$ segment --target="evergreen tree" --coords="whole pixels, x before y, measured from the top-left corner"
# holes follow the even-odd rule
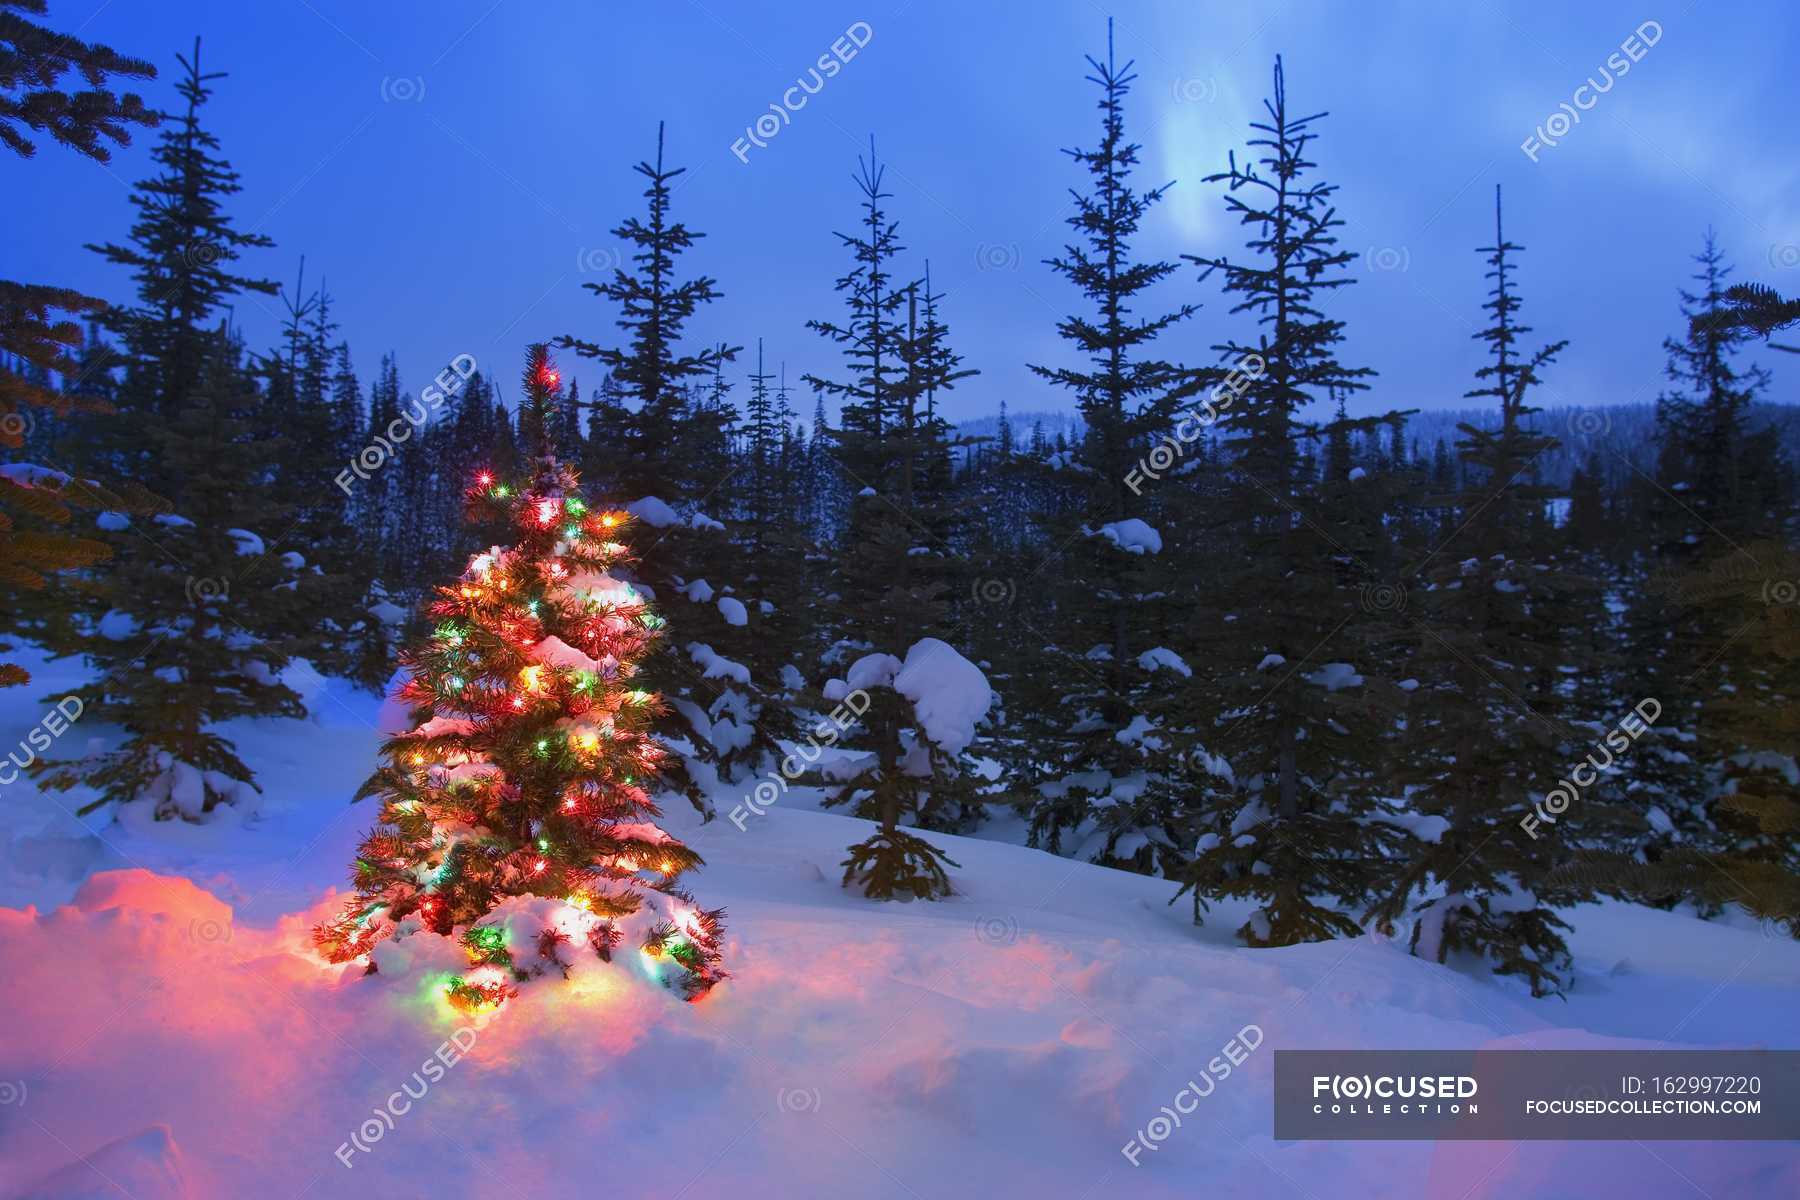
[[[1710,230],[1695,261],[1697,291],[1680,291],[1684,336],[1664,340],[1670,386],[1657,400],[1658,443],[1664,454],[1665,486],[1680,493],[1680,504],[1707,528],[1694,531],[1694,538],[1742,536],[1762,522],[1751,481],[1772,477],[1775,453],[1773,438],[1752,438],[1746,424],[1749,408],[1768,383],[1768,374],[1759,367],[1740,368],[1732,361],[1756,335],[1753,329],[1732,326],[1726,321],[1728,268]]]
[[[544,345],[529,350],[522,398],[530,469],[522,485],[484,474],[468,490],[470,508],[514,527],[513,545],[476,555],[456,585],[440,588],[432,609],[436,632],[403,656],[411,677],[402,694],[425,719],[384,746],[385,763],[363,789],[384,802],[380,822],[365,840],[355,869],[356,893],[340,915],[314,931],[319,946],[333,962],[363,958],[379,941],[417,929],[461,941],[475,966],[444,985],[450,1004],[484,1012],[516,993],[518,983],[553,972],[567,977],[576,937],[604,961],[622,946],[641,952],[661,982],[694,1000],[720,980],[720,912],[700,910],[677,882],[701,857],[657,825],[648,786],[665,755],[648,728],[660,701],[637,685],[638,664],[663,627],[638,594],[610,573],[628,560],[619,538],[629,515],[589,509],[572,469],[555,461],[546,419],[557,392]]]
[[[1456,555],[1441,543],[1417,567],[1418,634],[1411,661],[1421,680],[1411,706],[1399,783],[1405,786],[1416,830],[1441,825],[1437,838],[1413,837],[1403,867],[1389,871],[1370,914],[1385,930],[1410,917],[1413,951],[1440,961],[1459,951],[1488,960],[1497,973],[1522,975],[1535,995],[1561,991],[1568,979],[1567,923],[1555,911],[1593,895],[1557,873],[1610,820],[1622,818],[1601,797],[1586,792],[1548,827],[1524,821],[1590,749],[1569,718],[1575,714],[1566,691],[1544,685],[1567,661],[1566,630],[1554,618],[1558,594],[1580,584],[1548,552],[1541,513],[1549,490],[1526,482],[1531,461],[1555,446],[1555,439],[1528,428],[1532,392],[1565,343],[1525,349],[1530,327],[1519,322],[1513,256],[1522,248],[1506,239],[1496,190],[1494,244],[1481,249],[1490,270],[1489,326],[1476,334],[1491,355],[1468,396],[1488,398],[1499,407],[1497,426],[1462,425],[1459,451],[1472,481],[1457,503]],[[1612,765],[1613,750],[1595,745],[1597,771]]]
[[[113,91],[114,81],[155,77],[152,64],[50,29],[26,18],[46,12],[45,0],[0,0],[0,142],[23,159],[36,155],[35,132],[102,164],[111,161],[111,145],[129,145],[132,128],[155,126],[158,118],[135,93]],[[20,451],[43,417],[103,416],[113,410],[104,397],[108,356],[71,353],[84,347],[79,317],[104,311],[104,302],[65,288],[0,280],[0,450]],[[30,469],[20,464],[0,474],[0,600],[9,616],[0,620],[10,630],[36,616],[53,617],[50,603],[28,603],[28,597],[45,593],[51,575],[103,562],[110,550],[103,541],[67,532],[77,510],[143,515],[156,509],[154,498],[133,484],[117,490],[52,469]],[[15,664],[0,663],[0,687],[24,684],[30,676]],[[76,74],[87,87],[72,91],[64,78]],[[49,373],[60,373],[68,386],[53,388]],[[87,348],[97,348],[97,338],[88,337]]]
[[[618,398],[604,400],[589,433],[602,474],[597,483],[622,499],[647,528],[636,575],[689,640],[655,657],[646,668],[650,685],[669,697],[668,714],[658,732],[688,749],[665,773],[665,783],[684,792],[698,811],[711,815],[710,794],[717,782],[734,782],[783,752],[780,741],[793,727],[776,700],[780,668],[788,664],[790,646],[765,619],[776,606],[756,590],[769,584],[735,532],[706,512],[702,505],[728,502],[730,431],[736,420],[723,370],[739,349],[723,342],[690,354],[682,345],[686,327],[699,311],[721,295],[710,275],[681,279],[681,258],[701,236],[673,217],[670,196],[684,170],[665,166],[660,124],[656,160],[634,168],[647,181],[645,218],[628,218],[612,232],[633,247],[630,269],[619,267],[610,281],[584,285],[619,308],[617,323],[628,343],[617,348],[566,336],[559,343],[602,362]],[[604,444],[616,436],[621,451]]]
[[[157,818],[199,820],[222,803],[247,804],[255,787],[252,773],[217,726],[238,716],[304,716],[299,696],[279,676],[293,654],[311,649],[296,633],[309,602],[289,560],[270,553],[262,534],[282,528],[290,515],[269,499],[263,483],[281,444],[253,432],[257,393],[240,362],[240,348],[221,331],[214,333],[200,380],[170,422],[129,409],[124,416],[172,478],[184,480],[181,513],[160,515],[134,531],[121,521],[108,525],[115,552],[107,572],[80,582],[89,633],[52,649],[84,655],[99,676],[77,692],[90,716],[122,726],[129,736],[119,749],[86,759],[38,764],[50,789],[90,788],[98,795],[79,810],[85,812],[109,802],[149,801]]]
[[[281,351],[262,360],[258,369],[264,383],[258,426],[285,444],[267,484],[269,499],[290,514],[284,529],[268,531],[285,544],[305,548],[286,552],[308,576],[307,594],[315,603],[302,619],[321,634],[313,665],[331,674],[350,674],[379,623],[367,613],[376,563],[364,552],[351,518],[352,489],[342,486],[322,487],[320,481],[336,478],[355,454],[356,412],[348,412],[331,391],[332,350],[330,340],[337,327],[330,316],[331,299],[323,286],[306,293],[303,259],[293,294],[282,296],[286,314]]]
[[[582,285],[596,295],[618,306],[617,326],[627,335],[628,345],[616,348],[571,336],[560,337],[558,344],[603,363],[628,413],[624,452],[606,486],[622,496],[672,498],[687,495],[693,479],[671,448],[684,429],[682,419],[688,406],[684,385],[713,373],[721,362],[735,358],[735,347],[715,346],[693,353],[683,352],[681,342],[686,326],[702,306],[720,298],[715,279],[707,275],[679,279],[680,258],[703,236],[672,217],[672,186],[687,169],[664,166],[664,127],[659,122],[656,160],[640,162],[633,169],[647,180],[645,218],[630,217],[610,232],[632,246],[631,267],[615,268],[612,280]]]
[[[37,132],[99,163],[111,161],[111,146],[129,146],[133,127],[155,126],[158,118],[136,93],[112,91],[113,80],[152,79],[156,73],[151,63],[43,26],[20,14],[44,15],[48,0],[0,0],[0,142],[22,158],[33,158],[37,148],[30,135]],[[80,91],[69,91],[63,79],[76,73],[87,86]]]
[[[892,286],[899,227],[886,213],[882,166],[872,146],[856,177],[862,212],[858,233],[837,235],[853,262],[836,286],[847,312],[842,323],[815,319],[807,324],[838,348],[844,366],[842,376],[806,375],[817,395],[843,401],[842,428],[828,432],[833,464],[855,487],[823,590],[842,638],[825,657],[832,663],[854,650],[866,651],[823,693],[830,702],[865,693],[869,704],[842,744],[860,752],[850,768],[835,772],[827,805],[850,805],[856,814],[880,822],[873,836],[850,849],[843,881],[880,900],[902,893],[928,899],[950,894],[946,856],[930,842],[900,829],[902,819],[918,823],[963,805],[966,786],[958,767],[968,739],[934,737],[916,707],[924,678],[951,669],[973,689],[980,673],[939,635],[953,635],[949,602],[954,567],[947,490],[935,485],[933,466],[947,452],[946,425],[935,417],[936,396],[973,372],[962,368],[928,289],[929,315],[921,314],[918,289]]]
[[[1791,937],[1800,937],[1800,795],[1790,767],[1800,753],[1800,633],[1800,555],[1790,543],[1756,539],[1696,570],[1665,572],[1655,584],[1676,603],[1712,610],[1716,618],[1701,624],[1708,639],[1698,649],[1709,657],[1704,674],[1730,682],[1701,689],[1704,698],[1693,737],[1694,756],[1714,767],[1706,798],[1711,801],[1710,818],[1721,835],[1713,844],[1693,841],[1668,848],[1648,873],[1583,861],[1568,871],[1578,883],[1592,885],[1596,875],[1608,891],[1663,901],[1688,897],[1711,909],[1736,904]]]
[[[1073,366],[1032,366],[1034,373],[1071,393],[1086,427],[1078,462],[1054,454],[1043,484],[1066,492],[1046,531],[1056,561],[1037,633],[1041,655],[1026,673],[1040,685],[1023,700],[1035,760],[1023,767],[1016,786],[1042,795],[1031,820],[1031,842],[1057,853],[1080,853],[1100,861],[1153,871],[1173,841],[1169,814],[1148,801],[1141,721],[1157,680],[1136,659],[1156,647],[1171,599],[1148,497],[1130,478],[1137,459],[1173,422],[1182,399],[1199,385],[1195,373],[1151,353],[1155,339],[1197,311],[1190,303],[1157,315],[1134,315],[1148,290],[1178,269],[1174,262],[1134,259],[1131,243],[1169,185],[1136,191],[1132,184],[1140,147],[1125,134],[1124,105],[1135,76],[1132,63],[1116,64],[1110,19],[1106,60],[1086,58],[1100,95],[1101,134],[1097,147],[1065,151],[1085,175],[1086,190],[1072,190],[1074,239],[1048,264],[1075,287],[1089,310],[1060,320],[1057,330],[1082,361]]]
[[[201,124],[200,111],[213,94],[212,82],[226,75],[202,72],[198,38],[191,58],[178,56],[185,73],[176,88],[186,107],[181,115],[168,117],[152,157],[160,173],[139,183],[130,198],[138,213],[127,244],[107,243],[90,247],[113,263],[130,269],[137,288],[137,304],[108,310],[107,326],[120,340],[127,356],[120,405],[170,421],[178,414],[212,351],[211,316],[239,293],[276,295],[280,289],[273,281],[237,274],[231,269],[244,251],[273,245],[268,236],[237,230],[223,205],[241,189],[237,174],[219,154],[219,139]],[[113,439],[107,448],[122,471],[182,505],[182,480],[142,451],[143,443]]]
[[[1339,246],[1335,186],[1316,179],[1308,154],[1321,113],[1296,117],[1287,106],[1284,69],[1278,56],[1265,120],[1252,123],[1254,164],[1228,160],[1226,200],[1247,232],[1245,261],[1193,260],[1222,273],[1234,310],[1255,318],[1257,338],[1216,346],[1239,385],[1208,399],[1225,473],[1200,507],[1209,517],[1182,527],[1208,554],[1180,645],[1196,672],[1177,695],[1167,716],[1188,771],[1174,785],[1194,796],[1187,806],[1197,850],[1182,889],[1193,891],[1196,921],[1209,895],[1254,899],[1258,906],[1238,933],[1251,946],[1284,945],[1361,932],[1343,906],[1363,903],[1397,837],[1385,817],[1383,765],[1401,700],[1385,650],[1404,606],[1392,536],[1384,520],[1398,477],[1355,478],[1351,439],[1397,416],[1350,418],[1343,404],[1374,372],[1339,360],[1344,325],[1322,306],[1352,279],[1347,270],[1355,255]],[[1308,406],[1336,398],[1338,411],[1322,429],[1305,420]],[[1325,442],[1323,471],[1316,462],[1318,441]]]

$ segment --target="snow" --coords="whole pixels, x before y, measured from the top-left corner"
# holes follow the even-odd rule
[[[70,476],[60,471],[32,464],[18,463],[0,464],[0,476],[21,487],[59,490],[70,481]]]
[[[678,590],[689,600],[698,603],[704,603],[712,599],[716,593],[704,578],[682,586]]]
[[[637,603],[637,597],[632,586],[613,577],[608,573],[582,570],[571,574],[554,593],[559,597],[568,597],[583,602],[605,606],[625,606]]]
[[[136,617],[122,610],[114,609],[104,614],[97,626],[96,631],[100,637],[113,641],[126,640],[136,635],[141,629],[141,624]]]
[[[172,528],[193,528],[195,523],[183,516],[165,513],[157,515],[152,519],[158,524]]]
[[[303,554],[296,551],[286,551],[279,557],[282,564],[290,569],[298,570],[306,566],[306,560]]]
[[[1319,670],[1303,677],[1305,681],[1322,687],[1333,692],[1347,688],[1360,686],[1364,681],[1363,677],[1354,670],[1351,664],[1342,662],[1324,663]]]
[[[680,523],[680,518],[671,506],[659,498],[652,496],[647,496],[625,505],[623,509],[637,519],[654,528],[666,528]]]
[[[406,610],[386,600],[381,600],[370,606],[367,611],[379,621],[386,625],[400,625],[404,623],[407,615]]]
[[[1367,476],[1368,473],[1365,468],[1359,467],[1355,467],[1350,470],[1347,477],[1351,481],[1359,481]]]
[[[1421,814],[1403,809],[1384,809],[1373,814],[1370,820],[1402,829],[1421,841],[1432,843],[1440,842],[1443,836],[1450,828],[1450,821],[1442,816]]]
[[[1277,653],[1268,653],[1257,663],[1256,671],[1263,672],[1284,665],[1287,661],[1285,657]]]
[[[750,681],[749,669],[742,664],[720,656],[708,643],[690,642],[687,647],[690,658],[701,667],[703,678],[726,678],[747,686]]]
[[[1162,647],[1156,647],[1142,653],[1137,660],[1139,666],[1146,671],[1153,671],[1162,668],[1174,671],[1184,677],[1192,677],[1192,670],[1181,656],[1172,650]]]
[[[96,526],[103,530],[116,532],[125,530],[130,528],[130,518],[125,514],[113,511],[102,511],[96,518]]]
[[[727,623],[734,626],[743,626],[747,624],[747,611],[744,605],[737,599],[730,597],[721,597],[717,602],[717,606],[722,616]]]
[[[1137,518],[1129,518],[1122,521],[1105,524],[1093,532],[1109,541],[1126,552],[1139,555],[1146,553],[1154,554],[1162,552],[1163,544],[1161,535],[1144,521]]]
[[[600,671],[600,664],[585,653],[554,636],[548,636],[532,647],[528,654],[534,661],[557,668],[596,672]]]
[[[1274,1052],[1293,1048],[1800,1048],[1800,944],[1733,917],[1714,921],[1611,901],[1568,909],[1576,978],[1567,1000],[1531,1000],[1522,985],[1455,960],[1443,966],[1379,935],[1250,951],[1231,932],[1259,914],[1225,899],[1196,928],[1172,884],[996,841],[929,833],[955,861],[956,896],[938,903],[875,904],[837,885],[844,847],[869,835],[871,823],[817,808],[821,790],[797,785],[743,828],[667,802],[665,825],[707,860],[683,885],[727,914],[727,980],[700,1004],[682,1004],[629,955],[540,981],[490,1017],[463,1019],[432,998],[433,964],[466,967],[440,938],[414,935],[385,949],[382,974],[325,966],[306,946],[307,925],[338,908],[353,853],[377,806],[347,799],[375,761],[378,699],[333,681],[317,718],[227,723],[269,793],[257,817],[188,824],[71,813],[80,798],[42,794],[27,780],[0,789],[0,954],[10,966],[0,1085],[0,1196],[38,1200],[240,1200],[244,1197],[592,1197],[597,1186],[688,1200],[808,1196],[909,1197],[1456,1197],[1473,1200],[1602,1195],[1784,1198],[1800,1194],[1800,1161],[1789,1142],[1611,1142],[1275,1142],[1270,1135]],[[1249,1023],[1265,1041],[1135,1168],[1120,1152]],[[0,745],[42,718],[37,695],[83,683],[74,660],[30,660],[35,686],[0,692]],[[453,1063],[346,1168],[336,1154],[454,1036]],[[518,938],[567,912],[544,901],[520,901],[500,917]],[[714,800],[724,814],[748,788],[721,784]]]
[[[901,660],[891,654],[875,653],[862,656],[854,662],[844,677],[844,683],[849,691],[891,686],[894,678],[902,666]]]
[[[689,522],[692,528],[702,530],[723,531],[725,525],[701,512],[695,512]]]
[[[983,672],[949,645],[936,638],[922,638],[911,647],[893,682],[894,689],[913,702],[914,712],[926,736],[942,750],[953,755],[962,753],[973,740],[977,723],[985,716],[993,701],[992,691]]]
[[[122,1136],[41,1179],[14,1196],[14,1200],[117,1200],[121,1195],[136,1200],[185,1200],[193,1194],[183,1156],[167,1126],[158,1124],[133,1135]]]
[[[1139,745],[1153,750],[1162,748],[1166,744],[1164,740],[1152,735],[1155,725],[1149,718],[1140,713],[1135,715],[1125,728],[1118,730],[1114,735],[1115,740],[1124,745]]]
[[[226,531],[227,535],[233,538],[236,543],[236,553],[241,556],[260,556],[267,552],[261,536],[247,530],[234,528]]]

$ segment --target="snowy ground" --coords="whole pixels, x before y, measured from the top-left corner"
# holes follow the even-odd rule
[[[201,828],[76,821],[71,797],[41,797],[27,781],[0,787],[0,948],[13,976],[0,1033],[0,1197],[262,1200],[349,1194],[377,1197],[1089,1197],[1791,1197],[1800,1194],[1800,1152],[1790,1143],[1277,1143],[1269,1136],[1275,1048],[1800,1047],[1800,946],[1754,928],[1610,904],[1574,912],[1579,979],[1568,1000],[1533,1001],[1512,984],[1419,961],[1374,938],[1263,952],[1232,946],[1233,911],[1196,930],[1167,885],[987,840],[936,838],[960,863],[958,897],[940,904],[872,904],[838,888],[838,862],[864,823],[811,810],[799,789],[742,829],[670,806],[670,824],[709,860],[691,882],[702,903],[727,906],[730,980],[700,1004],[683,1004],[622,961],[527,993],[478,1024],[449,1011],[419,976],[365,978],[323,965],[306,950],[306,925],[329,910],[374,805],[345,803],[372,763],[376,700],[334,682],[317,693],[311,722],[246,722],[230,730],[268,790],[260,816]],[[1261,1046],[1135,1168],[1120,1151],[1247,1024],[1265,1032]],[[35,665],[35,685],[0,694],[0,753],[12,750],[76,676],[66,663]],[[77,723],[56,753],[112,733]]]

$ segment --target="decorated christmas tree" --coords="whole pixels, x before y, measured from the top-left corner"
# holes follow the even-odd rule
[[[520,425],[534,454],[521,481],[479,473],[466,492],[471,519],[514,529],[513,544],[479,553],[430,607],[433,634],[401,655],[408,678],[399,696],[414,706],[415,728],[388,740],[384,763],[362,790],[383,800],[380,822],[363,842],[354,870],[356,893],[340,915],[314,930],[319,949],[335,963],[368,956],[371,971],[381,969],[383,943],[425,933],[459,941],[470,968],[441,981],[452,1005],[478,1011],[504,1002],[524,981],[553,972],[568,976],[575,955],[640,955],[645,972],[692,1000],[720,981],[720,912],[699,909],[677,881],[702,859],[659,826],[650,786],[665,752],[647,732],[662,703],[633,682],[663,623],[622,575],[630,556],[621,541],[628,515],[590,507],[578,490],[576,472],[548,455],[558,375],[540,344],[529,350]]]

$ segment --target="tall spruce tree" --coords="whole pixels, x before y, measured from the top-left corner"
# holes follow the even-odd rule
[[[565,334],[557,343],[598,361],[608,370],[620,403],[627,411],[623,453],[613,465],[615,476],[603,482],[618,495],[634,498],[653,495],[670,501],[686,495],[693,480],[672,448],[684,429],[682,419],[689,407],[686,385],[711,375],[722,362],[735,358],[736,348],[719,344],[689,353],[681,345],[686,326],[703,306],[721,297],[716,280],[707,275],[680,278],[681,259],[702,236],[672,216],[673,185],[687,170],[664,165],[664,125],[659,123],[655,162],[641,161],[632,169],[647,181],[645,217],[629,217],[610,232],[630,247],[630,263],[616,268],[610,280],[585,283],[585,288],[618,308],[617,325],[628,341],[620,348]]]
[[[238,229],[224,206],[241,188],[238,175],[219,154],[220,142],[201,122],[200,112],[213,95],[212,83],[226,74],[201,70],[201,41],[196,38],[192,57],[176,56],[184,71],[176,90],[186,106],[179,115],[169,115],[152,157],[160,172],[138,184],[130,199],[138,214],[126,244],[111,243],[89,246],[112,263],[129,269],[137,288],[137,303],[108,310],[107,323],[128,354],[118,403],[143,413],[173,419],[198,381],[203,366],[212,353],[211,316],[239,293],[277,295],[280,287],[273,281],[235,273],[232,267],[245,251],[273,245],[268,236]],[[144,451],[142,442],[114,439],[105,446],[122,470],[181,505],[181,480]]]
[[[181,510],[138,523],[113,522],[114,559],[107,571],[81,583],[90,633],[52,648],[85,656],[99,677],[79,690],[86,713],[125,728],[128,739],[116,750],[80,760],[40,763],[50,789],[91,788],[83,813],[110,802],[148,802],[156,819],[201,820],[221,803],[249,804],[255,777],[217,726],[239,716],[304,716],[300,696],[279,677],[294,653],[310,651],[310,641],[299,635],[310,599],[289,558],[274,554],[264,540],[291,516],[267,497],[266,477],[282,446],[254,429],[257,389],[241,362],[241,347],[222,330],[213,333],[197,384],[171,419],[127,409],[122,415],[170,475],[183,481]]]
[[[833,467],[854,488],[822,591],[841,638],[824,656],[828,665],[861,653],[823,692],[830,703],[865,694],[868,706],[842,743],[857,754],[843,770],[833,770],[828,805],[848,805],[855,814],[879,822],[873,836],[850,848],[842,881],[879,900],[902,894],[935,899],[952,891],[944,865],[955,865],[934,844],[899,827],[964,807],[967,784],[958,762],[968,742],[934,736],[917,709],[920,682],[934,672],[953,670],[971,687],[988,687],[946,639],[956,636],[950,603],[955,565],[950,498],[930,466],[947,453],[946,425],[931,414],[938,395],[968,376],[931,299],[931,317],[922,320],[918,288],[894,285],[899,227],[887,214],[884,169],[871,144],[870,155],[858,161],[859,229],[837,235],[852,264],[836,284],[846,312],[842,321],[814,320],[807,324],[838,349],[844,367],[840,376],[806,375],[819,398],[836,397],[843,404],[841,428],[828,432]]]
[[[1196,672],[1174,696],[1167,717],[1187,769],[1175,786],[1193,793],[1187,808],[1196,851],[1182,889],[1193,893],[1197,921],[1208,896],[1249,898],[1258,906],[1238,932],[1250,946],[1282,945],[1361,932],[1346,906],[1361,904],[1398,836],[1382,819],[1387,783],[1379,770],[1402,698],[1382,654],[1402,609],[1384,496],[1399,483],[1393,476],[1362,478],[1352,467],[1352,439],[1397,416],[1349,418],[1343,404],[1374,372],[1339,360],[1344,325],[1323,306],[1353,279],[1347,272],[1356,255],[1340,246],[1334,185],[1315,178],[1309,151],[1321,113],[1297,116],[1288,108],[1284,68],[1278,56],[1263,120],[1252,123],[1254,162],[1239,163],[1234,152],[1224,173],[1226,202],[1248,234],[1244,260],[1193,259],[1209,272],[1221,272],[1235,312],[1254,318],[1256,337],[1216,345],[1232,386],[1208,399],[1224,477],[1209,485],[1204,518],[1183,526],[1194,560],[1206,562],[1179,646]],[[1306,419],[1310,406],[1335,401],[1337,413],[1321,426]]]
[[[1749,408],[1768,381],[1765,371],[1735,362],[1757,332],[1729,321],[1729,267],[1710,230],[1695,261],[1694,289],[1680,289],[1681,334],[1664,340],[1668,386],[1656,400],[1656,464],[1654,478],[1643,479],[1638,535],[1646,547],[1628,564],[1632,595],[1625,614],[1625,656],[1645,693],[1658,697],[1666,715],[1648,735],[1633,763],[1633,783],[1654,826],[1645,856],[1656,862],[1673,846],[1718,851],[1729,837],[1715,825],[1710,802],[1722,763],[1705,761],[1696,742],[1703,702],[1713,689],[1732,685],[1717,649],[1729,631],[1718,626],[1731,615],[1727,606],[1686,604],[1657,581],[1701,571],[1703,565],[1733,554],[1769,525],[1764,488],[1778,476],[1776,443],[1771,433],[1753,434],[1748,426]]]
[[[1191,303],[1151,315],[1137,315],[1153,287],[1179,269],[1175,262],[1137,259],[1131,246],[1150,210],[1165,197],[1169,185],[1134,190],[1140,148],[1125,133],[1125,101],[1136,78],[1132,62],[1116,63],[1111,20],[1105,61],[1089,56],[1087,80],[1099,88],[1100,137],[1096,146],[1065,151],[1083,173],[1085,188],[1071,190],[1075,210],[1066,221],[1075,236],[1048,265],[1075,287],[1085,308],[1058,321],[1058,331],[1078,361],[1073,365],[1032,365],[1033,372],[1072,395],[1086,429],[1078,456],[1057,455],[1043,469],[1044,485],[1067,493],[1045,530],[1052,555],[1028,579],[1050,584],[1031,632],[1041,649],[1027,676],[1037,684],[1017,705],[1032,724],[1033,759],[1017,775],[1017,788],[1041,794],[1030,823],[1032,844],[1113,864],[1155,871],[1173,848],[1172,814],[1157,805],[1145,783],[1144,714],[1158,681],[1137,659],[1157,646],[1173,600],[1159,534],[1150,522],[1154,493],[1131,482],[1133,467],[1150,442],[1172,426],[1181,400],[1199,386],[1196,373],[1152,353],[1157,338],[1197,311]]]
[[[710,794],[720,782],[738,781],[783,752],[779,740],[793,729],[776,698],[789,647],[766,620],[771,602],[757,590],[765,580],[736,533],[705,510],[727,505],[733,467],[725,454],[735,419],[723,370],[740,349],[723,341],[693,352],[683,345],[688,324],[721,293],[711,276],[682,277],[682,259],[701,236],[672,215],[673,187],[686,170],[665,165],[663,127],[659,123],[656,159],[633,168],[647,181],[645,216],[628,218],[612,231],[631,248],[631,260],[607,281],[584,286],[618,307],[617,324],[627,343],[616,347],[565,335],[558,343],[603,363],[616,396],[606,398],[589,432],[598,472],[594,485],[617,497],[642,523],[637,577],[659,601],[685,641],[656,655],[646,667],[650,685],[668,697],[668,710],[657,730],[685,751],[663,776],[702,812],[711,815]]]
[[[49,787],[93,787],[100,803],[148,799],[159,817],[198,819],[222,802],[245,800],[254,785],[250,771],[215,725],[238,716],[303,714],[297,694],[277,677],[292,656],[316,649],[316,577],[297,574],[295,552],[277,549],[294,516],[267,487],[284,445],[258,422],[265,405],[243,363],[243,347],[223,327],[201,327],[237,291],[275,288],[222,269],[243,249],[266,245],[268,239],[238,232],[222,202],[238,190],[237,177],[198,118],[219,74],[202,72],[198,43],[177,89],[188,105],[184,116],[166,124],[153,157],[163,170],[132,192],[137,215],[128,244],[98,247],[109,261],[132,268],[137,302],[108,314],[120,336],[124,369],[117,418],[106,423],[121,460],[162,480],[176,511],[143,522],[120,516],[104,524],[116,561],[105,574],[82,582],[88,634],[53,648],[86,656],[102,674],[82,692],[94,712],[123,726],[131,736],[118,751],[55,768]]]
[[[1558,443],[1529,426],[1533,391],[1566,342],[1527,350],[1512,257],[1523,248],[1505,238],[1497,187],[1494,243],[1481,249],[1489,268],[1488,326],[1476,334],[1490,354],[1468,396],[1496,404],[1498,423],[1484,427],[1462,423],[1458,448],[1471,484],[1456,502],[1459,531],[1419,560],[1410,594],[1418,616],[1411,665],[1421,681],[1411,707],[1398,781],[1405,786],[1416,836],[1409,838],[1405,863],[1387,872],[1369,916],[1388,931],[1408,919],[1413,952],[1442,961],[1458,951],[1487,960],[1497,973],[1523,976],[1534,995],[1561,991],[1568,981],[1567,923],[1555,911],[1594,894],[1557,873],[1606,821],[1625,819],[1599,793],[1586,792],[1549,826],[1525,821],[1587,753],[1603,756],[1596,770],[1611,766],[1613,751],[1585,745],[1566,691],[1542,685],[1565,665],[1571,648],[1553,614],[1558,594],[1580,584],[1551,554],[1542,513],[1551,490],[1530,482],[1530,464]]]

